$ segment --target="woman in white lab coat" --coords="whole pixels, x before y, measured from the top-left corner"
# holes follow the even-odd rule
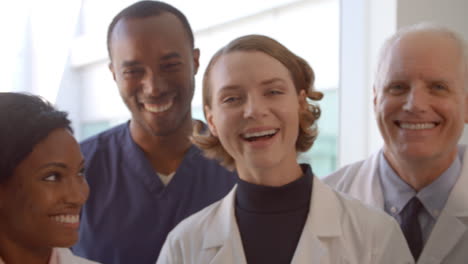
[[[0,240],[0,264],[20,263],[35,264],[86,264],[97,263],[74,256],[68,248],[78,240],[79,215],[81,207],[88,197],[89,189],[85,179],[83,170],[84,162],[78,144],[71,133],[70,122],[66,117],[66,113],[58,111],[51,105],[39,97],[17,93],[0,93]]]
[[[239,176],[239,182],[226,197],[183,221],[168,236],[157,263],[360,263],[413,263],[397,223],[385,214],[363,206],[360,202],[345,197],[330,189],[314,176],[310,165],[297,163],[297,156],[311,147],[317,135],[316,122],[320,115],[319,107],[306,100],[321,100],[322,94],[313,89],[314,74],[307,62],[294,54],[278,42],[265,36],[249,35],[234,40],[215,54],[208,65],[203,82],[203,97],[204,111],[209,130],[198,126],[194,132],[193,140],[209,157],[218,159],[226,168],[235,169]]]

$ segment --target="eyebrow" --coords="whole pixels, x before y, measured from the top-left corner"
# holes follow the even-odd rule
[[[231,91],[239,90],[242,87],[238,85],[226,85],[220,88],[218,93],[221,93]]]
[[[167,60],[175,58],[181,58],[181,55],[179,53],[175,52],[171,52],[171,53],[165,55],[161,57],[161,60]]]
[[[275,77],[275,78],[268,79],[261,82],[260,81],[260,85],[267,85],[277,83],[285,83],[285,81],[283,79]],[[229,91],[239,90],[242,87],[239,85],[226,85],[222,87],[221,88],[218,93]]]
[[[180,58],[182,57],[179,53],[175,52],[171,52],[171,53],[165,55],[161,57],[161,60],[168,60],[176,58]],[[140,61],[135,60],[131,60],[129,61],[125,61],[122,63],[122,67],[129,67],[136,66],[142,64]]]
[[[132,61],[125,61],[122,63],[122,67],[130,67],[138,65],[142,64],[141,63],[141,62],[134,60]]]
[[[50,167],[57,167],[65,169],[69,168],[68,167],[65,163],[59,162],[49,162],[51,163],[47,163],[39,167],[39,169],[42,169]],[[84,159],[82,159],[79,165],[80,168],[84,166]]]
[[[262,81],[261,84],[261,85],[265,85],[272,84],[279,82],[281,83],[285,83],[285,81],[283,79],[275,77],[275,78],[270,79]]]

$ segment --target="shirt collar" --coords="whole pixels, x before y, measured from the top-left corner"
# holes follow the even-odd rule
[[[463,157],[463,150],[459,148],[458,155],[447,170],[442,173],[434,182],[420,190],[418,193],[409,185],[400,178],[389,164],[383,154],[383,150],[379,152],[379,163],[378,170],[382,185],[384,199],[385,201],[385,211],[393,215],[398,215],[412,197],[416,195],[430,215],[435,219],[436,219],[444,207],[449,195],[461,172],[461,161]]]

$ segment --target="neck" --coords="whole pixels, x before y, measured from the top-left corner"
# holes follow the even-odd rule
[[[411,186],[417,192],[434,182],[442,173],[448,169],[455,159],[457,154],[457,147],[455,150],[442,156],[429,159],[409,159],[393,153],[384,149],[384,155],[387,161],[401,179]]]
[[[151,163],[154,169],[161,173],[168,174],[174,172],[178,167],[182,161],[186,151],[190,148],[191,144],[189,137],[190,137],[192,130],[192,120],[190,119],[177,129],[168,135],[161,136],[150,133],[147,131],[137,127],[134,121],[130,121],[130,130],[132,138],[139,147],[144,151],[145,155]]]
[[[282,162],[278,166],[274,166],[265,168],[238,166],[236,167],[239,177],[243,180],[250,183],[258,185],[267,186],[277,187],[285,185],[294,181],[301,177],[303,174],[302,170],[295,158],[291,160],[286,160]]]
[[[14,242],[6,238],[5,238],[3,233],[0,237],[0,258],[4,263],[13,264],[17,263],[40,264],[45,264],[49,263],[49,259],[52,252],[52,248],[47,248],[47,247],[39,249],[25,246]]]

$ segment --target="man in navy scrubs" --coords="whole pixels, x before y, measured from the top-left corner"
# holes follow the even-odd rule
[[[165,3],[154,1],[142,1],[129,6],[116,15],[108,29],[107,43],[110,60],[109,68],[118,87],[122,98],[132,115],[131,120],[83,141],[81,147],[86,160],[86,172],[91,191],[89,199],[82,212],[79,242],[73,249],[76,254],[107,264],[132,263],[155,263],[168,233],[175,225],[188,216],[223,197],[232,187],[236,180],[235,174],[227,171],[215,161],[204,158],[198,148],[191,144],[189,137],[192,131],[191,101],[194,93],[194,78],[199,66],[199,50],[194,47],[193,33],[187,20],[180,11]]]

